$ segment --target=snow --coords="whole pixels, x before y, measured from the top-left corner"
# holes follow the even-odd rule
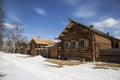
[[[59,68],[50,66],[49,65],[57,66],[57,64],[54,64],[46,61],[46,58],[44,58],[41,56],[40,55],[35,57],[31,57],[27,55],[19,54],[13,54],[9,53],[9,54],[1,52],[0,53],[0,73],[5,74],[5,76],[1,77],[0,76],[0,80],[99,80],[120,80],[120,68],[116,68],[118,69],[116,70],[110,68],[106,69],[94,69],[95,65],[94,64],[89,62],[89,63],[82,64],[78,65],[70,66],[65,65],[65,66]]]

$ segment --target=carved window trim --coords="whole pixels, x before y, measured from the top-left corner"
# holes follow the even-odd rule
[[[87,38],[87,40],[83,38],[80,38],[79,41],[79,48],[85,48],[89,47],[89,40]]]
[[[65,41],[65,46],[66,50],[68,48],[70,48],[70,42],[69,41]]]
[[[70,48],[75,48],[76,44],[76,40],[71,40],[71,43]]]

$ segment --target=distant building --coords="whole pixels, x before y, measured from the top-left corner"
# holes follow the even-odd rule
[[[24,41],[24,43],[21,43],[17,48],[15,51],[15,53],[18,53],[27,54],[27,47],[26,49],[27,45]]]
[[[48,46],[47,45],[55,43],[56,42],[52,40],[48,40],[39,38],[32,38],[32,40],[30,42],[30,53],[33,55],[41,55],[45,57],[49,57],[49,49],[46,47],[44,46]]]

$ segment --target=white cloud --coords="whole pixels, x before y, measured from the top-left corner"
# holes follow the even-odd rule
[[[120,38],[120,20],[117,20],[113,18],[108,18],[101,21],[91,23],[96,27],[96,28],[100,30],[104,30],[104,32],[107,31],[111,32],[111,33],[114,37],[119,38]],[[111,30],[112,30],[113,31],[111,31]]]
[[[117,34],[120,34],[120,30],[117,30],[113,33]]]
[[[80,17],[83,18],[89,18],[95,15],[95,14],[92,10],[87,7],[83,6],[84,7],[79,8],[73,13],[75,17],[79,17],[78,18]]]
[[[103,23],[104,25],[110,27],[115,26],[118,22],[118,21],[112,18],[110,18],[103,21]]]
[[[16,27],[8,23],[4,23],[5,27],[8,28],[13,28]]]
[[[37,13],[41,15],[46,15],[47,14],[46,11],[40,8],[34,8],[34,9],[36,12]]]
[[[119,38],[120,40],[120,28],[119,30],[115,30],[114,34],[116,38]]]
[[[97,27],[115,27],[116,26],[117,28],[117,24],[118,25],[120,21],[116,20],[112,18],[110,18],[97,22],[93,22],[93,26],[94,25]]]

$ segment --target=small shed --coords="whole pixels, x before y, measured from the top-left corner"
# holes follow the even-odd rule
[[[49,48],[49,58],[56,58],[54,59],[59,58],[61,58],[61,42],[58,42],[47,46],[45,46]]]
[[[45,57],[46,57],[50,56],[48,54],[48,48],[44,46],[48,46],[47,45],[55,43],[55,41],[54,40],[50,40],[38,38],[32,38],[32,40],[30,42],[30,53],[35,56],[36,55],[41,55]]]

